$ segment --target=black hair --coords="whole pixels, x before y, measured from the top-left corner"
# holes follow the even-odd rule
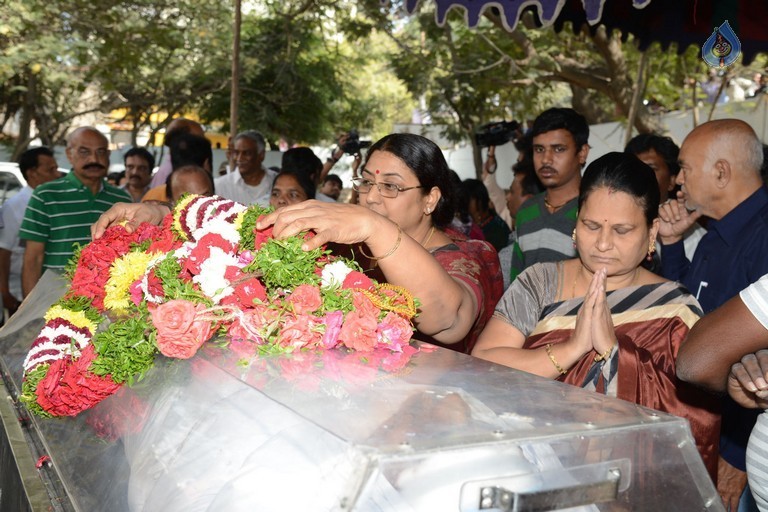
[[[322,170],[323,166],[322,162],[309,147],[296,147],[287,150],[282,156],[281,165],[281,169],[306,173],[314,182],[318,179]]]
[[[467,224],[471,221],[471,217],[469,213],[469,197],[460,177],[455,171],[451,169],[450,174],[451,185],[454,191],[455,203],[455,214],[462,223]]]
[[[341,179],[338,175],[334,174],[327,174],[323,181],[323,185],[327,182],[332,182],[336,183],[339,187],[343,187],[343,183]]]
[[[19,170],[26,181],[27,177],[27,174],[29,170],[38,166],[39,164],[39,155],[48,156],[53,158],[54,154],[52,150],[44,146],[32,148],[27,150],[21,154],[18,160]]]
[[[125,163],[128,157],[137,156],[144,159],[148,165],[150,176],[155,166],[155,159],[153,154],[143,147],[133,147],[125,153],[123,158]]]
[[[660,201],[660,194],[658,184],[653,170],[634,155],[630,153],[611,152],[595,160],[587,167],[581,180],[578,205],[580,210],[593,190],[605,187],[611,190],[627,193],[634,198],[643,209],[646,220],[649,226],[657,218]]]
[[[653,150],[661,156],[665,163],[669,171],[670,175],[677,175],[681,169],[678,162],[680,149],[670,137],[649,133],[645,133],[636,136],[630,140],[625,148],[625,152],[637,155]]]
[[[315,199],[316,195],[316,186],[313,180],[305,172],[288,169],[282,169],[275,177],[272,186],[273,190],[279,177],[284,176],[290,176],[294,177],[305,193],[308,199]]]
[[[422,187],[422,195],[426,195],[433,187],[437,187],[441,192],[441,197],[432,214],[432,221],[438,227],[444,227],[451,223],[454,216],[456,196],[450,177],[450,170],[441,150],[434,142],[420,135],[407,133],[398,133],[388,135],[379,140],[370,147],[367,153],[363,168],[365,168],[371,155],[376,151],[382,151],[390,153],[400,159],[414,173]]]
[[[211,192],[215,194],[215,186],[213,176],[205,169],[201,166],[192,164],[188,164],[173,169],[166,179],[166,196],[168,201],[172,201],[173,196],[172,189],[172,176],[177,175],[179,173],[204,174],[209,181],[211,188]]]
[[[471,178],[470,179],[466,179],[462,182],[462,186],[466,193],[468,200],[474,199],[477,207],[480,211],[485,212],[490,211],[490,199],[488,191],[483,182],[477,179]]]
[[[213,161],[212,145],[210,141],[203,136],[188,133],[181,134],[174,138],[170,147],[171,161],[172,169],[176,169],[186,165],[194,165],[205,168],[206,160],[210,166]]]
[[[534,121],[531,132],[531,139],[541,134],[559,129],[563,129],[569,132],[572,136],[576,144],[578,151],[588,143],[589,131],[589,127],[584,116],[573,109],[569,108],[551,108],[541,113]]]

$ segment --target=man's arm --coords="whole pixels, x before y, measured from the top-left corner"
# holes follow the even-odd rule
[[[25,297],[31,292],[39,280],[42,272],[42,266],[45,248],[45,243],[30,240],[26,240],[26,245],[23,262],[22,273],[22,289]]]

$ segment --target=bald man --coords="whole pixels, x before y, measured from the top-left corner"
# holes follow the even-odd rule
[[[664,277],[681,282],[697,297],[705,313],[711,312],[768,272],[768,195],[760,174],[763,158],[762,145],[751,126],[739,120],[729,119],[708,122],[694,129],[683,142],[679,155],[680,171],[675,181],[683,187],[677,197],[663,204],[660,209],[661,224],[659,233],[662,244],[662,270]],[[746,442],[757,415],[726,401],[724,405],[718,488],[727,508],[734,510],[746,485],[745,460]],[[701,239],[691,261],[685,257],[682,239],[683,233],[701,216],[709,217],[707,234]]]
[[[25,296],[33,289],[45,269],[62,271],[73,254],[75,244],[86,245],[90,240],[90,227],[101,215],[115,203],[132,201],[130,194],[107,183],[105,179],[108,170],[110,150],[107,138],[95,128],[83,127],[77,129],[69,136],[66,149],[66,155],[72,167],[72,171],[63,177],[38,186],[31,195],[20,229],[19,236],[25,246],[22,270],[22,288]]]

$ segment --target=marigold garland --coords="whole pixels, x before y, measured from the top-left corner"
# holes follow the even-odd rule
[[[366,277],[355,262],[335,257],[325,250],[301,251],[306,235],[282,240],[272,238],[271,229],[255,230],[257,219],[269,210],[256,206],[249,207],[217,197],[184,196],[160,226],[143,224],[130,234],[123,226],[111,226],[100,239],[78,250],[68,266],[69,290],[45,315],[46,323],[24,362],[24,380],[21,399],[33,413],[44,416],[76,415],[116,392],[122,385],[137,382],[152,368],[157,353],[176,358],[191,358],[206,341],[223,336],[234,351],[243,357],[301,350],[326,350],[338,347],[369,353],[383,350],[400,355],[398,367],[413,353],[409,346],[417,304],[405,288],[375,282]]]

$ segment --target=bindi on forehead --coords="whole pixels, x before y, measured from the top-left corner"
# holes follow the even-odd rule
[[[382,172],[378,169],[376,169],[375,172],[376,175],[378,175]]]

